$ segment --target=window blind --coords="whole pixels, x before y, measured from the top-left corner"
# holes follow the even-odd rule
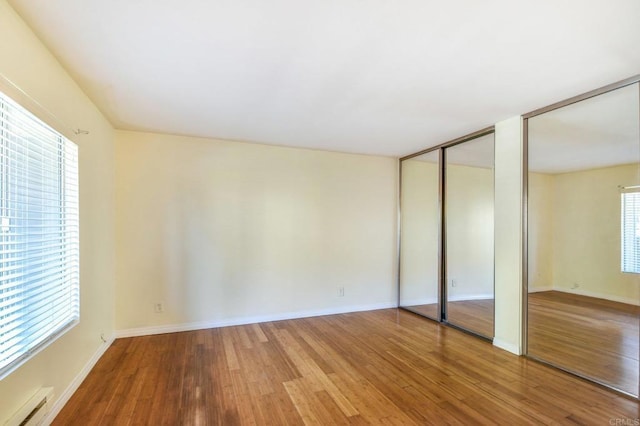
[[[0,378],[5,376],[34,353],[78,322],[79,318],[79,239],[77,146],[0,92]]]
[[[640,189],[636,188],[634,189],[625,189],[621,195],[621,237],[622,245],[621,249],[622,259],[622,272],[636,273],[640,273]]]

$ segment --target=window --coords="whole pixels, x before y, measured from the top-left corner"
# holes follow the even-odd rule
[[[76,324],[79,319],[79,256],[77,146],[52,129],[8,97],[0,93],[0,378],[5,376],[41,348]]]
[[[636,273],[640,273],[640,188],[626,188],[621,195],[621,225],[622,245],[621,249],[622,257],[622,272]]]

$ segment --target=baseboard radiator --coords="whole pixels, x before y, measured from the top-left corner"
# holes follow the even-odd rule
[[[53,405],[53,388],[41,388],[38,392],[5,423],[5,426],[40,426]]]

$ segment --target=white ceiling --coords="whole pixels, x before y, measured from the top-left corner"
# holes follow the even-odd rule
[[[407,0],[401,1],[379,0],[214,0],[8,0],[117,128],[209,137],[349,152],[402,156],[478,130],[496,122],[640,73],[639,0],[561,0],[527,1],[499,0]]]

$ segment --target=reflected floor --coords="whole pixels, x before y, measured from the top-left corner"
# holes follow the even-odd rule
[[[438,314],[438,304],[422,304],[424,305],[419,305],[403,306],[403,308],[423,316],[425,316],[431,319],[437,320]]]
[[[639,343],[640,307],[601,299],[554,291],[529,293],[529,331],[528,352],[532,356],[611,385],[631,394],[638,395]]]
[[[448,322],[454,325],[459,326],[489,338],[492,338],[494,334],[494,299],[484,299],[481,300],[452,301],[448,302]],[[416,305],[404,307],[406,309],[419,314],[433,319],[437,319],[437,304],[427,304],[423,305]]]

